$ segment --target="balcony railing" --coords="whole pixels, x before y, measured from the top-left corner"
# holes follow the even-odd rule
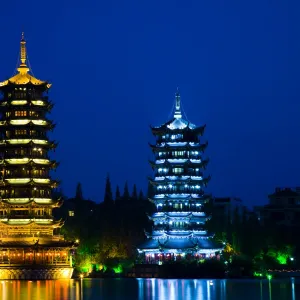
[[[53,216],[49,215],[44,215],[30,214],[18,215],[10,214],[6,214],[4,215],[0,215],[0,219],[35,219],[53,219]]]

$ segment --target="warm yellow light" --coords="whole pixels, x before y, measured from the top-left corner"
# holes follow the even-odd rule
[[[33,159],[34,162],[38,164],[48,164],[51,162],[47,159]]]
[[[83,274],[80,274],[80,278],[83,279]]]
[[[27,100],[14,100],[10,102],[12,103],[10,104],[15,105],[25,105],[27,102]]]
[[[41,120],[32,120],[32,123],[36,125],[46,125],[47,123],[47,121]]]
[[[20,159],[6,159],[5,161],[9,163],[10,164],[20,164],[27,163],[29,162],[29,158],[22,158]]]
[[[6,124],[6,121],[0,121],[0,126],[2,126]]]
[[[78,243],[79,243],[79,239],[76,239],[75,242]]]
[[[31,121],[28,119],[22,119],[18,120],[10,120],[10,124],[15,125],[25,125],[29,123]]]
[[[38,178],[40,179],[37,178],[32,180],[37,183],[45,183],[43,184],[48,183],[50,182],[50,179],[46,178],[44,179]]]
[[[26,144],[30,142],[30,139],[10,139],[5,141],[9,142],[7,143],[14,144]]]
[[[34,202],[39,203],[45,203],[45,204],[53,202],[52,201],[52,199],[50,198],[33,198]]]
[[[30,178],[14,178],[10,179],[4,179],[7,181],[11,184],[23,184],[28,183],[30,182]]]
[[[46,105],[45,104],[45,102],[40,100],[32,100],[31,103],[35,105],[42,106]]]
[[[33,139],[32,141],[36,144],[46,144],[49,142],[47,140]]]

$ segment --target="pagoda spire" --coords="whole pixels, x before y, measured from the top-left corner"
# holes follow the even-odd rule
[[[178,87],[177,86],[177,90],[175,96],[175,109],[174,118],[176,118],[177,119],[182,117],[181,108],[181,104],[180,95]]]
[[[26,74],[29,70],[29,69],[26,63],[27,57],[26,41],[24,36],[24,32],[22,32],[22,34],[20,44],[20,65],[18,69],[17,69],[19,73],[24,74]]]

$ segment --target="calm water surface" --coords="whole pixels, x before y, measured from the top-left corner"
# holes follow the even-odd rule
[[[127,299],[150,300],[195,300],[197,299],[206,300],[291,300],[300,299],[300,279],[291,279],[282,280],[183,280],[151,279],[99,279],[36,281],[4,281],[0,282],[0,299],[3,300],[93,300]]]

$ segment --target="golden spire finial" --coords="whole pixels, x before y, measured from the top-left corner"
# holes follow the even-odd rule
[[[20,45],[20,57],[21,63],[19,68],[18,69],[19,72],[22,73],[27,73],[29,70],[26,63],[27,56],[26,45],[26,41],[24,36],[24,32],[22,32],[22,35]]]

